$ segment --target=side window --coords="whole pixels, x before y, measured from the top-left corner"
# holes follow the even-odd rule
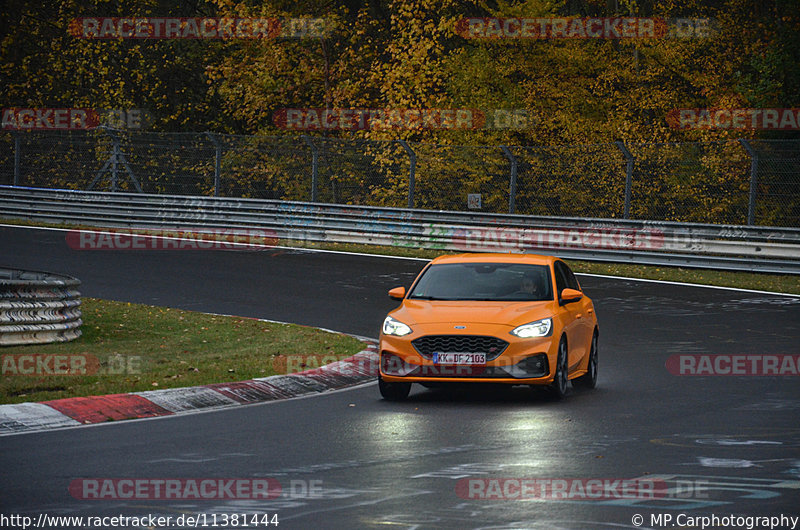
[[[557,290],[556,297],[560,299],[560,294],[563,289],[567,288],[567,281],[566,277],[564,273],[564,267],[562,263],[557,261],[554,265],[554,269],[556,282],[556,288]]]
[[[563,269],[565,273],[566,277],[567,287],[577,290],[581,290],[578,281],[574,274],[571,270],[565,263],[561,263]]]

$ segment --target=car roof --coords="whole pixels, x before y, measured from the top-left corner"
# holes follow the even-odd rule
[[[432,260],[432,264],[457,263],[518,263],[536,265],[550,265],[559,258],[550,256],[531,254],[489,253],[464,253],[464,254],[440,256]]]

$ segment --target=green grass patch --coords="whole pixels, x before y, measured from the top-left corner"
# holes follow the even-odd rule
[[[74,341],[55,344],[0,347],[4,370],[0,380],[0,403],[15,403],[48,400],[79,396],[100,395],[238,381],[285,373],[288,358],[292,359],[290,366],[297,367],[301,365],[294,356],[312,356],[308,368],[315,368],[314,359],[344,358],[363,350],[363,344],[355,338],[297,325],[273,323],[244,318],[219,316],[168,308],[84,298],[81,306],[83,317],[82,336]],[[90,360],[84,371],[97,373],[82,375],[16,375],[14,369],[31,367],[17,362],[11,367],[5,355],[83,355]]]

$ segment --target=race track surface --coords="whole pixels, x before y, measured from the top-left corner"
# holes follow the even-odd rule
[[[382,402],[375,384],[324,395],[200,414],[3,437],[0,442],[0,514],[101,516],[154,514],[176,517],[182,514],[278,514],[279,528],[635,528],[632,519],[640,513],[645,528],[670,527],[658,514],[687,518],[712,515],[800,516],[800,377],[672,376],[664,366],[670,356],[680,354],[797,354],[800,335],[800,298],[582,276],[582,287],[594,299],[601,327],[599,385],[595,391],[573,391],[564,402],[555,402],[543,393],[519,388],[509,392],[433,391],[416,386],[407,403]],[[409,284],[424,262],[376,257],[296,251],[74,251],[65,244],[65,233],[0,227],[0,266],[46,270],[78,276],[86,296],[294,322],[374,337],[385,313],[396,304],[385,296],[389,287]],[[209,478],[276,479],[283,494],[274,500],[219,499],[215,500],[83,499],[68,487],[78,479],[117,478],[156,479]],[[627,479],[649,478],[659,485],[656,498],[632,499],[610,493],[603,498],[511,499],[470,499],[469,479],[568,479],[570,484],[585,484],[590,479]]]

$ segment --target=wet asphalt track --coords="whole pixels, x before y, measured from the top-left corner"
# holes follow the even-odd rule
[[[562,403],[523,388],[506,393],[434,392],[417,387],[407,403],[382,402],[375,385],[315,397],[186,416],[0,437],[0,514],[123,515],[202,513],[278,513],[281,528],[633,528],[632,515],[643,514],[645,527],[659,528],[650,515],[800,515],[800,377],[677,377],[666,372],[665,360],[676,353],[797,354],[800,335],[800,300],[789,297],[588,277],[579,278],[595,302],[601,327],[599,388],[593,391],[575,391]],[[374,337],[385,312],[394,305],[384,293],[395,285],[408,284],[423,264],[417,261],[293,251],[73,251],[66,246],[64,233],[0,228],[0,266],[50,270],[75,275],[83,281],[82,294],[88,296],[296,322]],[[271,501],[93,501],[76,499],[67,492],[71,479],[86,478],[276,478],[290,495]],[[672,490],[656,500],[472,500],[459,497],[456,486],[462,478],[629,478],[658,476]],[[322,487],[314,496],[291,495],[292,480]]]

